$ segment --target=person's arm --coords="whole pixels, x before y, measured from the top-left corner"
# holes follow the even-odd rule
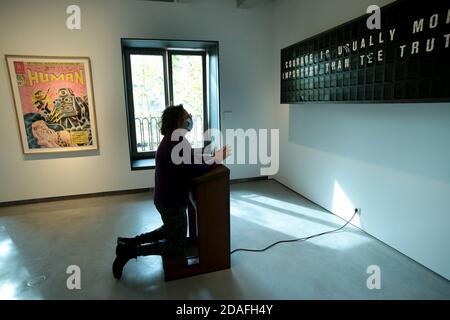
[[[214,158],[209,155],[200,153],[195,151],[191,149],[191,164],[187,164],[187,169],[190,176],[195,177],[200,176],[204,174],[218,166],[215,162]]]
[[[220,149],[215,149],[214,156],[205,155],[193,152],[191,152],[192,155],[191,160],[192,158],[191,164],[187,166],[189,174],[193,177],[196,177],[202,175],[215,168],[226,158],[230,155],[229,149],[228,145]]]

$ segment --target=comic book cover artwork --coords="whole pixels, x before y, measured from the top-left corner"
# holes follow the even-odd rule
[[[87,149],[96,149],[95,125],[89,98],[90,94],[88,85],[89,65],[82,61],[59,62],[55,61],[43,61],[28,59],[10,61],[13,70],[11,79],[16,100],[16,108],[18,113],[19,121],[22,125],[21,131],[24,150],[45,152]]]

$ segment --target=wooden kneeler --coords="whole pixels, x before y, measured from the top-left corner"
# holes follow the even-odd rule
[[[187,239],[186,259],[163,257],[163,264],[165,275],[165,280],[168,281],[221,270],[230,268],[230,207],[229,180],[230,170],[222,165],[207,173],[194,179],[190,194],[190,198],[188,209],[189,235]]]

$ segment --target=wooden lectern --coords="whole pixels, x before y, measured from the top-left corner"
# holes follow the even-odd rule
[[[168,257],[163,257],[163,264],[165,275],[165,280],[168,281],[196,275],[230,268],[230,223],[229,178],[229,169],[222,165],[199,177],[194,178],[190,195],[190,202],[188,206],[188,211],[189,235],[187,239],[188,246],[186,259],[176,261],[172,258]]]

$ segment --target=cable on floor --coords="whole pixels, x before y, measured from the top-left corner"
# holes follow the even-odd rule
[[[239,248],[232,250],[231,253],[232,254],[239,251],[252,252],[263,252],[277,245],[282,243],[286,243],[304,241],[321,236],[339,231],[346,227],[353,219],[356,215],[358,213],[358,209],[355,209],[355,211],[352,217],[342,226],[336,229],[320,233],[306,237],[294,239],[286,240],[281,240],[271,244],[268,246],[262,249],[257,249]]]

